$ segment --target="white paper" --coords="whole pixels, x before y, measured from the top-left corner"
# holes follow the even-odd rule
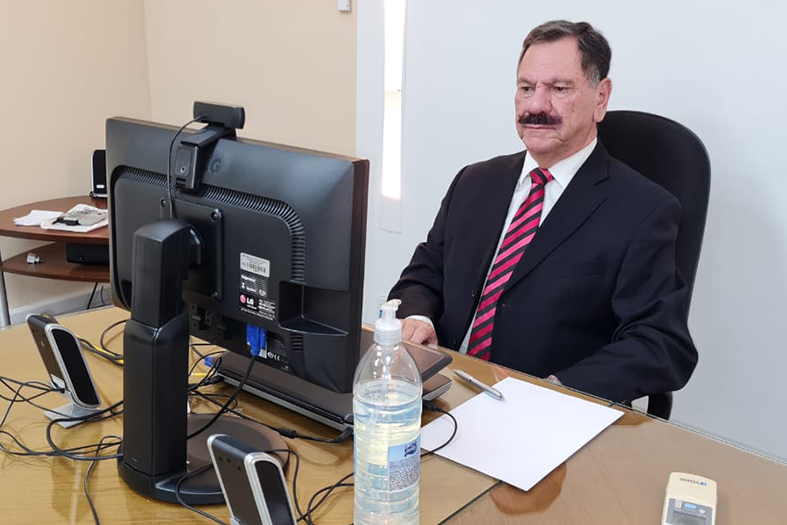
[[[15,224],[19,226],[40,226],[43,222],[51,219],[55,219],[60,216],[63,212],[56,211],[32,210],[29,214],[23,217],[13,219]]]
[[[71,225],[55,222],[62,213],[58,213],[56,217],[48,219],[40,224],[41,229],[48,229],[81,233],[86,233],[108,225],[108,218],[89,226],[77,225]],[[68,213],[86,209],[89,210],[107,211],[85,204],[78,204],[65,213]]]
[[[500,401],[486,394],[480,394],[451,411],[459,424],[454,440],[437,454],[527,491],[622,415],[621,411],[587,401],[513,378],[508,377],[493,386],[504,395],[505,401]],[[422,429],[422,448],[432,450],[446,442],[454,429],[452,421],[445,414]]]

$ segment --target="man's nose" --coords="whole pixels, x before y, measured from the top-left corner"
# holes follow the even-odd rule
[[[538,86],[527,100],[527,112],[531,114],[549,113],[551,109],[551,100],[549,90]]]

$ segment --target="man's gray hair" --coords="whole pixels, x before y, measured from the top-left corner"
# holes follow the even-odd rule
[[[592,86],[596,86],[601,80],[607,77],[609,70],[611,58],[611,49],[605,37],[591,25],[586,22],[573,23],[565,20],[556,20],[542,24],[531,30],[524,41],[519,59],[520,64],[528,48],[535,44],[553,42],[568,37],[576,38],[581,58],[581,66]]]

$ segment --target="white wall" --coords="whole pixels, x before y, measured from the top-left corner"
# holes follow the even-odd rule
[[[385,295],[428,230],[451,178],[464,164],[522,149],[514,128],[514,74],[522,39],[533,26],[554,18],[589,21],[606,34],[613,48],[611,109],[636,109],[660,114],[687,125],[703,139],[712,161],[712,185],[708,224],[693,299],[690,327],[700,353],[700,363],[689,385],[676,395],[672,419],[778,457],[787,458],[787,392],[782,383],[787,361],[781,330],[787,296],[787,180],[782,162],[787,112],[785,53],[787,6],[775,1],[755,0],[747,3],[662,1],[657,3],[567,0],[558,6],[513,0],[483,3],[467,0],[431,0],[409,3],[403,125],[403,226],[401,236],[382,231],[370,221],[365,318],[372,319],[379,295]],[[358,68],[357,153],[372,158],[373,176],[379,177],[380,121],[382,112],[381,21],[380,0],[369,0],[358,5]],[[373,192],[370,219],[376,217],[378,200]]]

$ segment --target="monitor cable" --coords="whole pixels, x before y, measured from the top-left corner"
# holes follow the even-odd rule
[[[107,348],[105,339],[108,333],[115,327],[125,324],[128,320],[121,320],[113,323],[106,327],[101,333],[98,347],[85,338],[81,337],[78,337],[81,347],[85,350],[107,360],[113,364],[119,366],[123,366],[123,355],[113,351]]]
[[[251,373],[256,358],[252,356],[249,360],[249,363],[241,380],[232,394],[222,407],[214,415],[207,423],[197,430],[189,434],[186,439],[190,440],[203,432],[215,423],[219,418],[219,417],[225,413],[235,400],[245,385]]]
[[[95,525],[100,525],[100,520],[96,509],[89,492],[89,479],[91,474],[98,462],[99,458],[99,453],[105,440],[112,438],[118,439],[118,443],[114,443],[108,446],[114,446],[120,442],[121,438],[118,436],[111,435],[102,437],[95,452],[95,459],[91,462],[86,471],[83,483],[83,490],[89,505],[94,521]]]

